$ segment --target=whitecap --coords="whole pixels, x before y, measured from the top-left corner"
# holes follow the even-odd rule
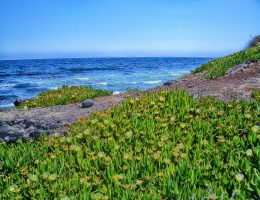
[[[87,77],[80,77],[75,79],[79,80],[89,80],[91,78]]]
[[[175,76],[179,76],[190,72],[188,71],[180,71],[176,72],[171,72],[170,75]]]
[[[115,91],[111,94],[116,95],[124,92],[116,91]]]
[[[135,82],[129,82],[129,84],[133,84],[134,85],[138,83],[134,81]]]
[[[163,82],[160,80],[156,80],[154,81],[146,81],[143,83],[148,84],[157,84]]]
[[[0,84],[0,88],[9,88],[15,86],[17,84]]]
[[[98,85],[107,85],[107,82],[98,82],[100,83],[95,83]]]
[[[0,108],[13,107],[14,107],[14,104],[12,103],[8,103],[10,104],[4,104],[0,105]]]

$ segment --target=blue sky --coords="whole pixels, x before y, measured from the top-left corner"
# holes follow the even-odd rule
[[[260,0],[255,0],[0,0],[0,59],[52,58],[75,57],[105,57],[128,56],[222,56],[244,48],[251,35],[260,34]]]

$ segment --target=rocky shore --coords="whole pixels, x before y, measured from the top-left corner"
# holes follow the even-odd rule
[[[172,89],[176,88],[185,89],[189,91],[190,95],[196,98],[203,96],[211,96],[217,99],[225,101],[229,101],[236,100],[234,101],[247,100],[251,101],[252,97],[252,90],[255,88],[260,90],[260,61],[253,63],[243,63],[236,66],[228,71],[225,76],[220,77],[216,79],[208,80],[204,80],[204,72],[193,74],[188,74],[175,81],[169,82],[164,84],[164,86],[158,87],[163,89],[165,88]]]
[[[97,112],[102,111],[117,105],[129,97],[133,95],[139,95],[137,94],[130,94],[125,93],[121,94],[95,98],[92,106],[85,108],[82,107],[81,103],[65,105],[49,107],[45,108],[21,109],[17,109],[5,110],[0,111],[0,141],[11,142],[15,141],[19,138],[27,141],[33,138],[38,138],[41,134],[46,133],[47,135],[51,135],[57,133],[65,133],[66,129],[69,125],[77,120],[77,118],[84,116],[85,117],[89,117],[92,112]]]
[[[92,112],[97,112],[106,110],[117,105],[131,96],[140,97],[141,93],[135,92],[137,93],[125,93],[121,94],[95,98],[92,106],[83,109],[80,103],[60,106],[56,106],[45,108],[24,109],[18,110],[14,109],[4,110],[0,110],[0,141],[9,142],[13,142],[20,138],[27,141],[33,138],[37,138],[44,133],[51,135],[57,133],[66,133],[66,128],[78,118],[82,116],[89,117]],[[225,76],[211,80],[207,80],[203,79],[204,73],[188,74],[175,81],[171,81],[166,83],[162,86],[145,92],[161,89],[172,89],[179,88],[188,90],[191,96],[195,98],[202,96],[212,96],[218,99],[226,101],[235,100],[252,100],[252,89],[256,88],[260,89],[260,62],[254,63],[243,63],[231,69]]]

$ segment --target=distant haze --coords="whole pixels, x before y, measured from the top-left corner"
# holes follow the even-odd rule
[[[58,58],[79,57],[144,57],[161,56],[165,57],[180,56],[195,57],[200,56],[215,57],[225,55],[243,49],[250,37],[260,33],[260,1],[255,0],[160,0],[56,0],[0,0],[0,59]]]

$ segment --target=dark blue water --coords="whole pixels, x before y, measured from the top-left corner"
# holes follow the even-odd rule
[[[211,58],[87,58],[85,59],[52,59],[0,61],[0,107],[13,105],[13,101],[17,98],[23,98],[21,99],[31,98],[44,91],[56,88],[65,84],[70,85],[86,85],[95,88],[99,88],[109,90],[115,92],[115,93],[137,88],[143,90],[155,87],[163,84],[164,82],[175,79],[186,73],[190,72],[202,64],[208,62]]]

